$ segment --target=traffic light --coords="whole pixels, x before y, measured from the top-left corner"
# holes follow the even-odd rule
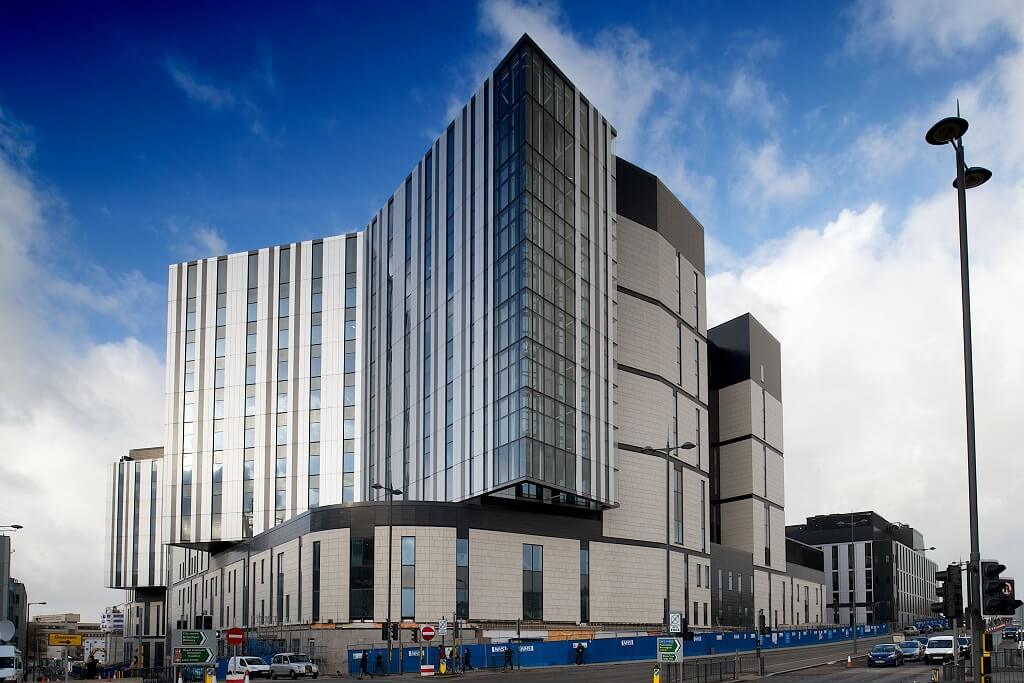
[[[767,622],[765,615],[764,616],[763,612],[759,614],[758,622],[758,632],[762,635],[766,635],[771,633],[771,629]]]
[[[419,628],[414,628],[411,632],[411,636],[412,642],[416,643],[420,642],[420,632]]]
[[[390,624],[391,640],[394,641],[399,641],[399,625],[396,621]]]
[[[980,573],[982,600],[982,615],[987,616],[1000,616],[1013,615],[1023,603],[1015,598],[1015,581],[1011,578],[1004,578],[1000,576],[1007,567],[996,561],[981,561],[980,566]]]
[[[386,621],[381,624],[381,641],[387,641],[397,639],[395,638],[391,637],[392,631],[392,626],[396,625]]]
[[[937,595],[943,601],[931,604],[931,612],[940,614],[949,619],[956,619],[964,617],[964,610],[962,592],[962,572],[960,566],[955,564],[949,564],[945,571],[936,571],[935,580],[938,585],[936,589]]]

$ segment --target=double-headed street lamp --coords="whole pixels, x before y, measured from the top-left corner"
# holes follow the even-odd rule
[[[985,625],[981,614],[980,585],[980,550],[977,493],[975,422],[968,249],[966,205],[966,190],[980,186],[991,178],[992,172],[982,167],[967,167],[964,158],[963,136],[968,128],[968,122],[959,116],[959,105],[958,116],[943,118],[931,127],[926,135],[926,142],[937,146],[952,145],[955,153],[956,177],[953,186],[957,190],[958,204],[962,315],[963,329],[967,441],[968,491],[970,536],[970,552],[968,578],[968,610],[972,633],[971,655],[974,672],[981,671],[982,637]]]
[[[389,487],[375,482],[370,488],[386,493],[388,500],[388,534],[387,607],[387,666],[386,671],[390,673],[392,654],[391,624],[392,618],[392,568],[393,546],[392,536],[393,526],[393,499],[395,495],[405,495],[402,490]]]
[[[680,450],[690,450],[696,448],[696,444],[688,441],[675,446],[666,446],[661,448],[651,447],[643,447],[642,452],[646,454],[664,456],[666,463],[666,539],[665,545],[666,553],[666,590],[664,602],[664,622],[667,633],[669,622],[671,587],[671,552],[672,538],[671,534],[672,528],[672,496],[671,492],[672,480],[672,467],[671,456],[672,452]],[[684,613],[686,610],[686,605],[684,600]]]
[[[12,524],[10,525],[0,525],[0,534],[5,531],[15,531],[25,528],[19,524]]]
[[[853,653],[858,654],[857,635],[857,629],[856,578],[857,571],[855,565],[856,556],[855,547],[855,527],[871,524],[871,519],[866,517],[854,520],[855,513],[850,513],[850,521],[841,520],[836,522],[836,526],[849,526],[851,532],[849,549],[847,554],[850,585],[848,589],[850,596],[850,621],[853,631]],[[838,623],[838,601],[835,610]]]

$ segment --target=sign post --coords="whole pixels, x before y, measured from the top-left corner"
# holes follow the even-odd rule
[[[663,638],[659,637],[657,640],[657,662],[664,662],[674,663],[682,661],[683,655],[683,644],[681,639],[677,638]]]
[[[182,667],[197,666],[207,667],[216,665],[218,632],[211,629],[183,629],[175,632],[172,654],[172,665],[175,669],[177,678],[177,670]]]

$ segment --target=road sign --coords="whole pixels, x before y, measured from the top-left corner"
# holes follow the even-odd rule
[[[240,628],[234,627],[227,630],[225,639],[228,645],[241,645],[244,640],[244,631]]]
[[[435,636],[435,630],[433,626],[428,625],[424,625],[421,629],[421,635],[424,641],[428,641],[432,640]]]
[[[217,638],[215,630],[182,630],[177,632],[176,645],[184,647],[196,647],[215,642]]]
[[[670,633],[682,633],[682,613],[678,612],[669,612],[669,627],[668,629]]]
[[[446,618],[444,617],[439,619],[437,630],[438,634],[443,636],[447,634],[448,630],[448,623]]]
[[[81,634],[53,633],[48,633],[48,646],[67,646],[80,647],[83,643],[83,639]]]
[[[211,663],[215,661],[214,652],[211,648],[205,647],[175,647],[173,650],[173,664],[178,665],[203,665]]]
[[[678,638],[657,638],[657,661],[662,662],[677,662],[682,660],[683,654],[683,647],[682,640]]]

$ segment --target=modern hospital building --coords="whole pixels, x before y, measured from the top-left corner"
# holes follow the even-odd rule
[[[457,617],[474,637],[526,636],[549,638],[661,630],[669,612],[682,612],[693,629],[749,626],[762,614],[774,626],[825,622],[822,553],[785,537],[780,343],[749,314],[707,329],[704,228],[654,174],[616,156],[616,129],[526,35],[492,72],[361,230],[171,265],[168,273],[165,432],[163,447],[135,450],[110,467],[105,583],[128,591],[125,638],[150,663],[164,663],[169,632],[209,614],[214,628],[243,627],[253,636],[326,651],[379,639],[379,624],[390,618],[408,627]]]

